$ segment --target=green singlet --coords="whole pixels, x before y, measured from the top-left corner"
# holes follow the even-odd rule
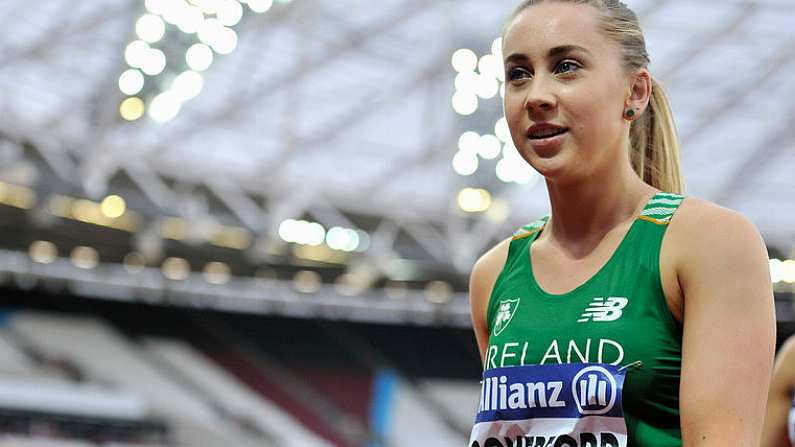
[[[604,364],[622,368],[625,373],[622,402],[627,446],[667,447],[682,446],[679,413],[679,391],[682,344],[682,328],[667,308],[661,281],[659,261],[661,243],[668,224],[683,199],[680,195],[658,193],[649,201],[609,260],[594,276],[569,293],[557,295],[546,293],[535,280],[529,247],[543,230],[548,216],[521,228],[512,238],[506,263],[495,284],[489,301],[487,319],[490,333],[485,370],[529,365]],[[588,382],[583,381],[582,390],[587,390]],[[579,384],[571,387],[577,392]],[[484,391],[487,400],[490,391]]]

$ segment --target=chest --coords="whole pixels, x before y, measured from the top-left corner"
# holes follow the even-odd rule
[[[622,244],[623,239],[618,235],[608,235],[592,247],[581,247],[582,255],[574,255],[543,240],[538,240],[528,248],[527,258],[532,267],[533,276],[541,290],[554,295],[561,295],[569,293],[581,287],[603,270]],[[669,311],[680,324],[683,322],[684,297],[677,278],[675,263],[675,248],[664,240],[660,248],[659,265],[659,275],[663,293],[663,297]],[[626,231],[619,228],[619,233]]]
[[[576,247],[564,248],[556,245],[543,238],[536,241],[530,246],[527,254],[530,261],[535,279],[541,289],[551,294],[566,294],[577,288],[593,277],[606,265],[621,243],[622,239],[620,234],[608,234],[601,241]],[[621,233],[627,231],[623,229]]]

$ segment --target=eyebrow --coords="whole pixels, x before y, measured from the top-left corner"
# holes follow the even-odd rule
[[[589,55],[593,54],[587,49],[577,45],[562,45],[550,49],[547,54],[547,58],[553,58],[560,55],[578,51]],[[527,62],[530,58],[526,54],[520,53],[513,53],[505,58],[505,62]]]

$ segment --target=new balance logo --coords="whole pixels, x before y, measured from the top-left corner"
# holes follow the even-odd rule
[[[572,382],[572,393],[577,406],[580,413],[584,415],[595,415],[604,414],[610,411],[615,405],[617,393],[617,383],[614,377],[606,370],[599,366],[593,366],[582,369],[575,377]]]
[[[576,322],[581,323],[590,321],[599,322],[604,322],[615,321],[621,317],[624,309],[628,303],[628,299],[623,297],[610,297],[606,299],[602,297],[596,297],[589,305],[581,316]]]

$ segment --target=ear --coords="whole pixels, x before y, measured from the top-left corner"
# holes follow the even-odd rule
[[[629,110],[633,110],[634,120],[642,115],[647,107],[652,93],[652,87],[651,76],[649,72],[646,68],[641,68],[630,77],[630,83],[625,102],[625,113]]]

